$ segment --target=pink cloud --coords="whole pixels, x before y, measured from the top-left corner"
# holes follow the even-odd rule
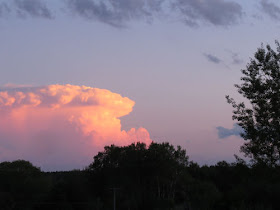
[[[28,87],[6,88],[0,92],[0,160],[26,159],[46,170],[66,170],[76,168],[81,168],[87,165],[92,161],[92,157],[106,145],[114,144],[117,145],[125,145],[139,141],[149,144],[151,141],[148,131],[143,128],[136,129],[132,128],[128,131],[122,130],[120,117],[127,115],[132,111],[135,102],[126,97],[111,92],[107,90],[83,86],[67,85],[52,85],[41,87]]]

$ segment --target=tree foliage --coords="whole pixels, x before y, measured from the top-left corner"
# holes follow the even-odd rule
[[[153,209],[152,206],[154,205],[162,209],[166,207],[171,206],[176,196],[176,191],[179,180],[183,175],[185,168],[189,163],[186,151],[179,146],[175,149],[170,143],[151,143],[148,148],[144,143],[131,144],[131,145],[120,147],[113,145],[105,147],[103,152],[99,152],[94,158],[94,162],[86,169],[94,178],[100,181],[93,186],[97,189],[100,188],[103,192],[105,187],[105,189],[120,188],[120,199],[128,206],[133,206],[133,209]]]
[[[233,120],[238,120],[238,125],[242,127],[244,131],[241,135],[246,141],[242,147],[241,145],[241,151],[255,163],[264,164],[270,166],[275,166],[280,164],[280,67],[280,45],[276,40],[277,51],[273,50],[268,44],[265,48],[263,44],[256,52],[254,56],[247,65],[246,69],[241,70],[243,76],[241,77],[242,85],[234,84],[240,94],[246,99],[246,102],[236,103],[234,99],[226,96],[228,103],[230,103],[234,109],[233,112]]]

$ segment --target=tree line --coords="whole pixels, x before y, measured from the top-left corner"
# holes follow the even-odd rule
[[[280,184],[279,176],[280,172],[280,167],[270,167],[264,164],[249,165],[238,157],[234,163],[229,163],[222,161],[212,166],[200,166],[196,163],[189,160],[185,150],[180,147],[175,148],[170,143],[153,143],[148,147],[143,143],[137,143],[122,147],[112,145],[106,147],[94,157],[94,161],[84,170],[76,170],[65,172],[43,172],[28,161],[20,160],[12,162],[0,162],[0,209],[18,209],[22,210],[33,209],[56,209],[81,210],[93,209],[100,210],[115,209],[128,210],[170,209],[177,210],[198,210],[215,209],[219,210],[230,209],[278,209],[279,204]]]

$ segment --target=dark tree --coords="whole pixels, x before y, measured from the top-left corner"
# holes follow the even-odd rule
[[[241,77],[242,85],[234,84],[240,94],[246,99],[246,102],[236,103],[234,99],[226,96],[228,103],[230,103],[234,109],[233,112],[233,120],[238,120],[238,125],[242,127],[244,131],[241,135],[246,142],[241,146],[241,150],[247,157],[251,158],[253,163],[264,164],[272,167],[280,164],[280,67],[280,47],[279,42],[276,41],[277,50],[275,51],[268,45],[265,47],[261,46],[247,65],[245,70],[241,70],[243,76]]]
[[[185,197],[180,200],[183,189],[182,181],[184,178],[186,169],[189,163],[186,151],[179,146],[176,148],[172,145],[168,143],[156,143],[152,142],[148,147],[143,143],[137,143],[122,147],[112,145],[105,147],[103,152],[99,152],[94,158],[94,162],[90,164],[87,170],[91,176],[94,186],[97,191],[98,196],[103,197],[102,202],[110,208],[112,199],[111,198],[112,192],[108,190],[114,188],[118,188],[117,198],[119,201],[117,205],[119,209],[170,209],[175,205],[174,201],[184,202]],[[110,199],[105,201],[105,197]]]

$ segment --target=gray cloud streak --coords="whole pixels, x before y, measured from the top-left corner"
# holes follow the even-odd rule
[[[135,19],[148,18],[152,18],[154,12],[161,11],[161,4],[164,0],[106,0],[98,2],[93,0],[67,0],[68,7],[72,13],[76,14],[84,18],[91,20],[98,20],[105,23],[115,26],[124,26],[126,22]]]
[[[243,13],[241,5],[237,3],[232,1],[218,0],[177,0],[173,3],[173,7],[178,9],[181,13],[185,23],[190,26],[195,26],[200,24],[198,23],[202,21],[205,22],[210,23],[217,26],[226,26],[231,25],[237,23],[240,18],[241,18]]]
[[[17,12],[20,17],[24,17],[28,15],[32,17],[39,17],[49,19],[51,19],[53,16],[50,10],[51,9],[48,9],[44,2],[40,0],[14,0],[15,5],[17,10]]]
[[[270,2],[267,0],[262,0],[261,3],[261,7],[264,12],[272,18],[278,20],[280,20],[280,7],[279,7],[275,4],[271,2]]]
[[[221,126],[220,126],[216,128],[218,131],[218,137],[221,139],[228,138],[226,137],[233,136],[240,136],[243,131],[243,130],[238,124],[234,124],[232,129],[228,129]]]
[[[203,55],[209,60],[207,61],[211,61],[210,62],[218,64],[222,62],[222,60],[215,56],[211,54],[204,53]]]
[[[132,20],[145,20],[149,22],[158,16],[168,19],[180,16],[184,23],[190,26],[198,26],[205,23],[209,23],[216,26],[228,26],[237,23],[242,16],[243,13],[241,5],[231,0],[150,0],[58,0],[61,5],[70,13],[88,20],[102,22],[117,27],[122,27]],[[7,0],[2,1],[9,5],[13,13],[17,13],[20,18],[30,17],[37,18],[43,18],[50,19],[54,17],[51,9],[46,5],[51,3],[46,0],[15,0],[11,1]],[[7,7],[2,4],[0,7],[0,15],[3,14],[3,10]],[[58,8],[56,8],[57,13],[62,11]]]

